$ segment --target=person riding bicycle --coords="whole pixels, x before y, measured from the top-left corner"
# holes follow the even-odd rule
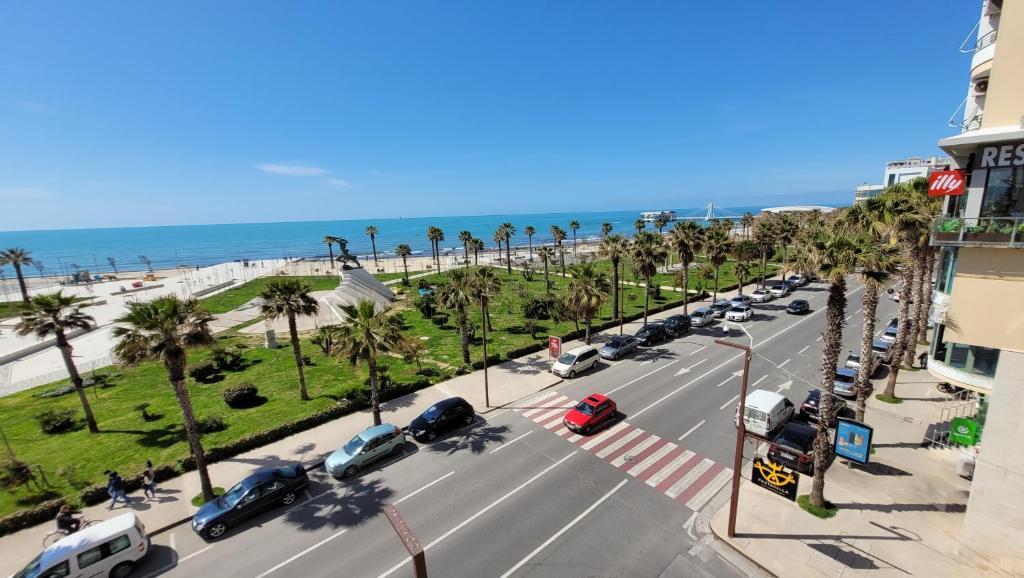
[[[72,513],[70,506],[66,505],[62,505],[56,517],[56,523],[59,530],[68,534],[71,534],[79,530],[83,519],[75,517]]]

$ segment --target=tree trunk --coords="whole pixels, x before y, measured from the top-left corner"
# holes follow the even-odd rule
[[[714,287],[714,296],[712,302],[712,306],[717,300],[717,293],[719,285],[719,266],[717,265],[715,266]]]
[[[895,386],[906,345],[909,324],[907,319],[909,314],[909,302],[911,298],[912,285],[905,274],[904,279],[900,292],[900,300],[898,312],[898,330],[891,357],[889,373],[883,395],[889,397],[895,397]]]
[[[762,250],[761,269],[760,280],[760,286],[763,290],[765,288],[766,274],[767,255],[766,251]]]
[[[468,241],[464,241],[464,262],[465,260],[468,264]]]
[[[26,285],[20,264],[16,262],[12,263],[18,281],[23,300],[26,305],[30,301]]]
[[[544,264],[544,272],[545,290],[546,294],[550,294],[549,272],[548,261],[546,258],[543,260]]]
[[[915,301],[908,304],[907,326],[905,337],[903,363],[908,367],[913,367],[916,350],[916,340],[918,331],[917,318],[921,289],[923,278],[923,264],[921,255],[924,251],[923,247],[918,246],[913,254],[914,258],[909,271],[912,285],[909,301]]]
[[[488,300],[489,302],[488,296],[482,296],[481,301],[483,308],[483,321],[488,331],[493,331],[493,327],[489,313]]]
[[[918,343],[927,343],[927,333],[928,319],[932,298],[932,292],[933,286],[931,281],[935,262],[935,252],[931,247],[927,247],[923,250],[924,262],[922,269],[922,281],[918,298],[917,328],[915,341]]]
[[[613,320],[619,319],[619,296],[618,292],[619,280],[619,270],[618,272],[619,259],[617,258],[612,260],[613,274]]]
[[[864,421],[867,393],[871,375],[871,365],[865,361],[874,356],[872,347],[875,330],[875,318],[878,302],[878,289],[872,282],[865,283],[862,305],[864,317],[863,321],[861,351],[860,355],[861,363],[858,373],[856,388],[856,419],[859,423]]]
[[[684,261],[681,256],[680,262],[683,268],[684,285],[683,289],[684,295],[683,303],[684,315],[688,315],[688,300],[689,296],[688,292],[689,288],[689,261],[685,260]]]
[[[507,271],[511,276],[511,266],[510,245],[511,245],[510,240],[510,236],[506,236],[505,244],[506,248]]]
[[[373,256],[375,264],[377,264],[378,260],[377,254],[375,246],[375,235],[370,235],[371,241]]]
[[[333,243],[328,243],[329,254],[330,266],[332,270],[334,267],[334,262],[335,264],[333,253]]]
[[[585,320],[585,344],[590,346],[591,342],[591,317],[587,316]]]
[[[181,410],[183,418],[183,426],[193,459],[200,478],[202,493],[205,501],[211,500],[215,497],[209,475],[204,451],[202,446],[197,422],[193,410],[186,384],[185,371],[187,360],[184,350],[178,349],[164,353],[164,364]]]
[[[405,283],[408,284],[409,282],[407,263],[407,259],[406,255],[402,255],[404,274]]]
[[[577,231],[573,230],[573,247],[574,257],[577,256],[577,245],[576,232]]]
[[[828,434],[828,426],[835,412],[833,390],[833,382],[840,349],[842,342],[842,331],[846,306],[845,290],[846,280],[842,278],[830,284],[823,343],[822,359],[820,369],[820,387],[822,391],[819,407],[819,421],[813,445],[814,457],[813,461],[814,469],[812,488],[810,496],[811,503],[818,507],[825,507],[824,488],[825,482],[824,477],[831,451]]]
[[[529,259],[532,263],[532,235],[528,235],[529,251]]]
[[[72,347],[63,332],[63,330],[56,333],[57,346],[60,351],[71,381],[78,395],[82,405],[88,428],[91,433],[98,433],[99,429],[86,394],[84,390],[83,381],[72,358]]]
[[[458,308],[458,320],[460,332],[461,349],[462,351],[463,363],[468,364],[470,363],[468,328],[468,321],[466,312],[464,306],[460,305]]]
[[[474,251],[474,266],[478,266],[479,265],[478,261],[479,251],[475,246]]]
[[[565,261],[564,257],[566,252],[560,246],[559,248],[560,260],[561,276],[566,277],[565,268]]]
[[[784,256],[783,263],[781,271],[780,280],[785,280],[785,275],[787,270],[788,264],[788,243],[784,243],[783,246]]]
[[[644,299],[644,314],[643,312],[644,323],[646,326],[648,319],[648,312],[649,304],[650,288],[651,280],[650,276],[645,276]]]
[[[294,314],[288,314],[288,320],[289,334],[293,351],[294,359],[298,373],[300,396],[301,401],[309,401],[309,398],[306,387],[301,350],[301,346],[297,332],[296,319]]]
[[[371,404],[374,426],[381,425],[380,397],[378,371],[375,349],[371,346],[368,351],[367,361],[371,392]],[[368,343],[372,342],[372,337],[367,330],[365,337]]]

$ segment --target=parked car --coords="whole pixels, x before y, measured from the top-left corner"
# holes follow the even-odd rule
[[[730,300],[720,299],[710,306],[711,311],[714,313],[716,318],[720,318],[724,316],[725,312],[732,307]]]
[[[689,316],[691,320],[691,327],[703,327],[715,321],[716,315],[709,307],[700,307],[691,312]]]
[[[798,287],[802,287],[808,284],[808,280],[804,275],[800,274],[795,274],[789,276],[786,280],[791,286]]]
[[[800,418],[806,421],[817,423],[820,417],[819,410],[821,395],[820,389],[813,389],[808,392],[807,397],[801,405],[799,411]],[[838,417],[850,419],[855,419],[855,412],[843,401],[838,399],[834,399],[833,404],[841,404],[833,419],[828,425],[828,427],[835,427],[835,422]]]
[[[833,382],[833,392],[837,395],[845,397],[852,397],[856,395],[856,378],[857,372],[848,368],[844,367],[836,370]]]
[[[664,320],[662,325],[666,332],[672,337],[678,337],[688,332],[691,327],[691,317],[684,315],[673,315]]]
[[[600,359],[599,354],[597,349],[591,346],[584,345],[572,349],[562,354],[552,366],[551,372],[562,377],[573,378],[577,374],[589,369],[596,367]]]
[[[773,299],[771,292],[767,289],[757,289],[750,293],[751,300],[755,303],[762,303],[767,302]]]
[[[814,466],[813,462],[814,458],[813,442],[816,434],[816,427],[801,422],[791,422],[786,424],[774,439],[768,453],[768,459],[775,463],[780,463],[787,467],[809,475],[813,474]]]
[[[624,356],[637,349],[638,345],[638,341],[635,337],[628,335],[618,335],[613,337],[600,348],[599,353],[601,358],[612,360],[616,360]]]
[[[861,359],[860,352],[851,352],[847,357],[844,364],[845,367],[851,369],[856,372],[859,372],[861,365]],[[881,359],[873,355],[869,355],[869,377],[873,377],[877,372],[881,365]]]
[[[752,298],[748,295],[737,295],[732,298],[730,302],[733,307],[744,305],[749,306],[753,302]]]
[[[635,335],[636,339],[641,346],[650,346],[668,339],[669,337],[667,333],[661,324],[656,324],[648,323],[642,327]]]
[[[115,578],[125,578],[132,574],[139,562],[149,552],[150,544],[145,528],[134,513],[129,512],[81,529],[47,547],[12,578],[55,578],[67,576],[101,576]]]
[[[765,437],[778,428],[792,417],[795,411],[794,404],[787,398],[776,392],[758,389],[748,393],[744,406],[744,427],[750,433]],[[739,420],[739,404],[737,404],[734,416],[734,422],[738,428]]]
[[[725,317],[728,321],[745,321],[751,319],[753,315],[753,309],[748,305],[740,305],[733,307],[726,312]]]
[[[898,328],[893,326],[888,326],[883,333],[880,338],[883,341],[890,343],[895,343],[896,339]]]
[[[617,412],[617,407],[614,401],[602,394],[591,394],[585,398],[574,407],[568,411],[563,420],[563,424],[570,430],[579,434],[588,435],[603,423],[614,418]]]
[[[453,397],[439,401],[426,410],[419,416],[415,418],[405,430],[409,432],[415,440],[422,442],[434,440],[440,435],[460,427],[472,424],[475,419],[474,407],[460,397]]]
[[[344,446],[330,454],[325,461],[325,468],[333,477],[350,477],[356,474],[358,470],[381,458],[402,453],[406,442],[405,436],[399,428],[389,423],[371,427],[356,435]]]
[[[296,501],[300,492],[306,488],[309,482],[306,471],[301,464],[297,463],[292,465],[259,470],[240,481],[222,495],[202,505],[192,519],[193,530],[204,539],[219,539],[231,527],[257,514],[279,505],[291,505]]]
[[[774,285],[770,287],[770,292],[773,297],[781,298],[786,296],[790,293],[791,289],[787,284],[783,283],[779,283]]]
[[[799,299],[795,299],[787,305],[786,312],[789,314],[804,314],[810,312],[810,308],[808,300]]]
[[[874,339],[872,343],[872,352],[882,363],[887,364],[891,362],[892,347],[892,343],[881,339]]]

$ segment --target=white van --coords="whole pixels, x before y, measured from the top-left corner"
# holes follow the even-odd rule
[[[744,410],[744,424],[747,431],[753,434],[766,437],[773,431],[780,427],[791,418],[795,411],[795,406],[790,400],[781,394],[765,390],[755,390],[747,395]],[[737,404],[734,420],[738,428],[739,404]]]
[[[60,540],[48,547],[12,578],[100,577],[125,578],[131,575],[140,561],[148,552],[150,544],[143,525],[133,513],[127,513],[82,529]]]
[[[707,307],[700,307],[690,313],[691,323],[691,327],[702,327],[714,322],[717,316],[713,310]]]
[[[577,374],[589,369],[594,368],[598,363],[600,359],[598,350],[595,347],[584,345],[572,349],[566,352],[552,365],[551,369],[552,373],[562,377],[572,378]]]

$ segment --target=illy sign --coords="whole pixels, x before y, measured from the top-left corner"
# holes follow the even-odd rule
[[[929,178],[929,196],[957,196],[963,194],[965,187],[965,171],[961,170],[946,170],[932,173]]]

